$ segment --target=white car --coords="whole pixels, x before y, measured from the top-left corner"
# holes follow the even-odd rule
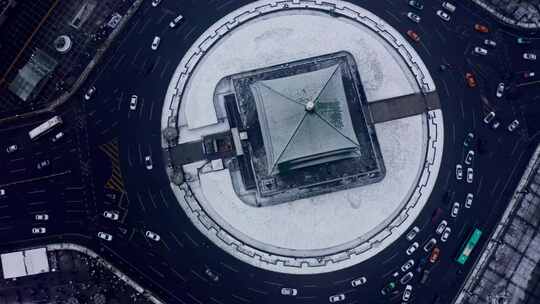
[[[472,167],[468,167],[470,168],[467,168],[467,179],[466,177],[467,183],[471,183],[473,182],[474,172],[473,168]]]
[[[334,303],[339,302],[345,300],[345,298],[346,298],[344,294],[337,294],[329,297],[329,301],[330,303]]]
[[[88,101],[89,100],[91,99],[94,94],[95,94],[96,90],[95,86],[91,86],[93,87],[90,87],[87,91],[84,96],[84,99]]]
[[[160,236],[158,234],[151,231],[146,231],[145,236],[150,239],[155,241],[159,241],[160,240]]]
[[[367,278],[363,276],[363,277],[358,278],[351,281],[352,288],[353,287],[357,287],[366,283],[367,282]]]
[[[508,125],[507,129],[509,132],[513,132],[519,125],[519,121],[518,120],[514,120]]]
[[[152,2],[152,6],[155,7],[157,7],[161,2],[161,0],[153,0]]]
[[[213,282],[218,282],[219,280],[219,275],[218,275],[208,268],[206,268],[205,273]]]
[[[98,238],[108,241],[112,241],[113,238],[112,235],[111,235],[107,233],[102,232],[98,232],[98,235],[97,233]]]
[[[147,170],[151,170],[153,169],[153,165],[152,160],[150,155],[147,156],[146,155],[144,160],[145,166]]]
[[[50,161],[48,160],[43,160],[39,162],[38,161],[37,168],[38,169],[40,170],[45,168],[49,166],[50,165]]]
[[[496,96],[497,98],[501,98],[503,95],[505,87],[505,84],[501,82],[501,83],[498,84],[496,91]]]
[[[46,228],[44,227],[35,227],[33,228],[32,229],[32,234],[42,234],[46,233]]]
[[[456,9],[455,5],[454,5],[451,3],[446,1],[442,3],[442,7],[447,10],[451,13],[453,13]]]
[[[476,47],[475,46],[474,51],[475,54],[484,56],[488,54],[488,51],[485,49],[480,47]]]
[[[160,38],[159,36],[155,36],[152,42],[151,47],[152,50],[157,50],[159,46],[160,42]]]
[[[456,164],[456,179],[458,180],[462,180],[463,178],[463,168],[461,164]]]
[[[115,221],[119,219],[119,213],[116,211],[104,211],[103,214],[104,217]]]
[[[403,293],[402,297],[402,301],[404,302],[408,302],[410,298],[412,292],[412,288],[413,289],[411,285],[406,285],[406,287]]]
[[[413,277],[414,276],[412,272],[409,272],[403,276],[400,280],[400,283],[404,285],[408,283]]]
[[[474,159],[475,153],[473,150],[469,150],[466,156],[465,157],[464,162],[466,165],[470,165],[472,164]]]
[[[6,193],[5,189],[0,189],[0,197],[4,197],[6,194]]]
[[[474,197],[475,196],[471,193],[468,193],[465,200],[465,208],[471,208]]]
[[[421,20],[420,16],[416,15],[415,13],[409,12],[408,11],[407,16],[411,21],[412,21],[416,23],[419,23]]]
[[[183,20],[183,16],[181,15],[179,15],[173,19],[169,24],[169,26],[170,28],[174,28]]]
[[[491,112],[493,111],[489,112],[484,118],[483,121],[485,124],[489,124],[495,117],[496,116],[495,112]]]
[[[451,232],[451,228],[448,227],[447,226],[442,234],[441,239],[442,242],[446,242]]]
[[[460,204],[458,202],[454,202],[453,206],[451,210],[451,217],[456,218],[458,216],[459,212]]]
[[[437,10],[436,14],[443,20],[445,21],[449,21],[450,19],[450,15],[442,10]]]
[[[401,266],[401,270],[402,272],[406,272],[408,270],[412,267],[413,267],[415,263],[413,259],[409,259],[408,261]]]
[[[414,253],[417,249],[419,247],[419,243],[418,242],[414,242],[411,246],[407,248],[406,253],[408,255],[412,255],[412,253]]]
[[[55,143],[56,142],[60,140],[62,137],[63,139],[64,133],[62,132],[60,132],[58,133],[51,138],[51,142]]]
[[[536,54],[532,53],[524,53],[523,55],[523,59],[527,60],[531,60],[532,61],[536,60]]]
[[[437,226],[436,230],[436,234],[441,234],[447,226],[448,224],[446,220],[442,220],[438,226]]]
[[[413,240],[416,236],[419,231],[420,231],[419,227],[416,226],[414,227],[407,233],[406,238],[409,241]]]
[[[130,99],[130,110],[136,110],[137,105],[138,97],[137,95],[132,95]]]
[[[14,144],[12,145],[11,145],[6,148],[6,152],[8,153],[12,153],[18,150],[18,146]]]
[[[497,45],[495,41],[487,39],[483,39],[485,40],[483,41],[484,45],[490,47],[495,48],[496,46]]]
[[[293,288],[282,288],[281,291],[281,295],[288,296],[296,296],[298,293],[297,289]]]
[[[435,238],[431,238],[428,242],[427,241],[423,248],[425,252],[431,252],[433,248],[434,248],[437,243],[437,240]]]
[[[36,214],[35,216],[35,220],[40,221],[47,221],[49,218],[48,214]]]

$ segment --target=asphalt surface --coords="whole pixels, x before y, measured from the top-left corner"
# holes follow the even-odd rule
[[[346,295],[345,303],[400,303],[404,286],[398,283],[398,292],[387,296],[381,296],[380,289],[393,279],[392,274],[397,271],[411,257],[417,263],[429,254],[420,248],[409,258],[405,252],[410,243],[404,237],[368,261],[347,269],[321,275],[289,275],[265,271],[243,263],[208,243],[183,213],[169,187],[160,146],[160,119],[163,100],[170,78],[185,52],[199,35],[221,16],[249,1],[165,1],[155,9],[146,1],[117,40],[101,65],[90,78],[85,88],[95,84],[98,92],[91,101],[83,102],[81,92],[64,111],[66,134],[79,120],[84,125],[61,145],[31,143],[25,134],[31,126],[20,126],[1,132],[6,146],[12,140],[25,147],[20,152],[2,156],[2,170],[10,174],[1,177],[9,196],[0,201],[2,210],[0,237],[8,248],[61,238],[75,241],[91,247],[138,281],[153,290],[168,303],[327,303],[329,296],[342,293]],[[441,2],[428,3],[418,14],[423,18],[418,25],[406,18],[406,12],[414,10],[403,1],[354,1],[380,16],[402,33],[412,28],[422,37],[419,43],[412,43],[430,70],[438,88],[445,125],[445,142],[440,174],[429,202],[414,224],[421,228],[415,239],[421,246],[432,237],[437,237],[441,255],[438,262],[427,266],[431,271],[426,284],[419,284],[421,274],[414,269],[412,303],[431,303],[438,296],[441,303],[450,303],[478,254],[476,249],[465,267],[460,267],[454,260],[463,242],[474,226],[488,234],[504,209],[538,141],[540,85],[536,84],[523,85],[522,71],[535,69],[533,65],[521,58],[523,51],[540,50],[540,40],[535,40],[532,45],[518,46],[515,41],[518,32],[501,26],[473,5],[461,4],[448,23],[434,14]],[[466,152],[463,142],[466,132],[474,132],[479,141],[474,162],[474,181],[470,184],[455,179],[456,163],[462,163]],[[62,183],[58,177],[12,185],[15,181],[42,176],[34,167],[35,160],[45,155],[54,159],[51,173],[72,170]],[[33,213],[46,211],[59,220],[47,222],[46,238],[36,238],[30,234]],[[473,55],[472,50],[487,38],[497,41],[497,47],[486,56]],[[445,218],[452,229],[451,237],[443,244],[435,233],[436,224]],[[495,97],[496,86],[500,81],[520,85],[516,91],[499,99]],[[482,122],[484,115],[493,109],[502,123],[498,130],[493,130]],[[69,201],[85,201],[84,214],[68,212]],[[119,211],[120,219],[116,222],[100,216],[100,212],[110,209]],[[478,83],[476,88],[467,87],[464,76],[466,72],[474,72]],[[282,287],[298,288],[298,296],[286,297],[279,295]],[[186,19],[175,29],[168,28],[168,24],[180,12]],[[456,220],[449,216],[453,201],[460,202],[462,207]],[[353,289],[349,281],[365,275],[369,282]],[[476,196],[471,209],[462,208],[467,192]],[[146,229],[158,233],[162,239],[156,243],[144,236]],[[96,236],[99,230],[113,235],[112,242],[100,241]],[[512,134],[505,128],[514,119],[520,120],[521,126]],[[479,33],[472,28],[476,22],[489,26],[490,33]],[[129,98],[133,93],[139,96],[136,111],[129,110]],[[158,51],[151,50],[150,45],[155,34],[162,38]],[[143,161],[146,155],[153,156],[153,170],[146,170]],[[204,272],[208,268],[220,276],[219,282],[213,282]],[[443,209],[442,216],[434,223],[431,216],[437,208]],[[88,156],[88,169],[82,175],[80,163]],[[440,72],[438,66],[443,63],[452,65],[448,71]],[[43,207],[31,207],[31,202],[44,200]],[[442,199],[448,190],[451,197],[447,200]],[[44,194],[32,192],[40,189],[46,189]],[[77,185],[85,189],[71,191]],[[77,119],[79,111],[86,114]]]

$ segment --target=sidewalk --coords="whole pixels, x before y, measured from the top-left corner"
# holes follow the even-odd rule
[[[518,29],[525,30],[531,30],[535,31],[540,29],[540,0],[472,0],[473,2],[486,10],[496,18],[503,23]]]
[[[518,186],[510,203],[495,230],[484,247],[481,255],[471,271],[453,304],[535,304],[540,303],[540,271],[539,267],[540,255],[540,146],[538,146]]]

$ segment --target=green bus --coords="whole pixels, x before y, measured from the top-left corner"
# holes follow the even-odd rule
[[[464,265],[468,259],[471,253],[476,246],[482,234],[482,231],[476,228],[475,228],[465,244],[463,245],[461,251],[460,249],[460,253],[456,259],[456,261],[460,264]]]

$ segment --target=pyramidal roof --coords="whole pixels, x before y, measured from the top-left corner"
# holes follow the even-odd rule
[[[340,63],[332,66],[315,71],[274,79],[254,82],[250,87],[255,100],[268,162],[268,172],[274,174],[279,172],[279,166],[288,163],[294,163],[299,167],[303,160],[310,164],[314,164],[313,160],[326,158],[330,156],[334,159],[341,159],[337,155],[341,154],[345,157],[350,157],[350,151],[360,153],[358,140],[354,131],[348,107],[343,84]]]

